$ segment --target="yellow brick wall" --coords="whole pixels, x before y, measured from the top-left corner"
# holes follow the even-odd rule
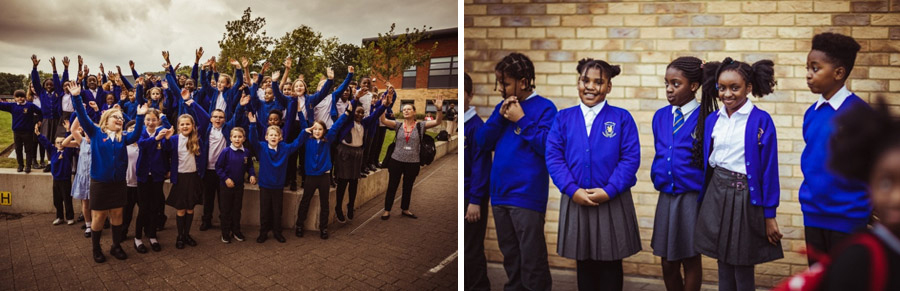
[[[862,45],[848,87],[870,103],[876,93],[885,93],[894,110],[900,111],[900,1],[701,1],[679,2],[625,1],[614,3],[566,3],[579,1],[555,0],[464,0],[464,30],[465,44],[464,67],[475,83],[474,104],[485,119],[501,98],[494,90],[493,66],[504,56],[513,51],[525,52],[535,64],[537,92],[553,100],[560,109],[578,104],[575,67],[578,60],[587,57],[603,59],[622,66],[623,73],[614,79],[612,92],[608,97],[610,104],[628,109],[638,123],[642,155],[637,184],[633,189],[644,251],[624,261],[626,274],[661,276],[660,259],[652,255],[649,245],[658,194],[650,183],[649,174],[654,149],[650,124],[654,111],[666,105],[663,80],[666,65],[677,56],[692,55],[705,60],[720,61],[727,56],[750,62],[768,58],[775,62],[778,85],[774,94],[753,101],[758,106],[771,114],[778,129],[781,197],[777,220],[784,235],[785,259],[757,266],[757,285],[771,286],[786,276],[806,268],[806,257],[797,252],[804,247],[803,221],[798,200],[798,189],[802,179],[799,162],[804,143],[801,134],[803,112],[818,98],[807,90],[805,82],[805,62],[814,34],[829,31],[852,36]],[[574,261],[556,256],[559,191],[551,186],[545,229],[551,266],[574,268]],[[489,261],[502,261],[491,221],[486,246]],[[704,257],[704,280],[717,281],[714,260]]]

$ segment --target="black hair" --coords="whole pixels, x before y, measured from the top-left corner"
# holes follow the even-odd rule
[[[136,121],[135,120],[131,120],[127,123],[126,124],[124,128],[127,129],[127,128],[136,124]]]
[[[267,116],[265,117],[267,118],[273,114],[275,114],[280,118],[278,119],[283,119],[283,115],[281,111],[282,110],[273,109],[269,111]]]
[[[698,168],[703,168],[703,152],[702,154],[705,118],[710,113],[718,110],[717,105],[714,99],[710,102],[703,98],[699,108],[700,112],[697,124],[694,130],[693,136],[695,137],[692,149],[692,158],[691,165]],[[704,84],[705,77],[705,73],[710,67],[705,68],[702,60],[698,58],[690,56],[685,56],[674,59],[666,68],[674,68],[682,72],[689,83],[698,83],[702,88],[706,88],[710,86]],[[708,93],[704,91],[701,91],[702,96]],[[709,74],[714,74],[714,70],[710,70]]]
[[[469,73],[464,73],[464,90],[466,94],[471,95],[472,95],[473,89],[473,84],[471,77],[467,74]]]
[[[861,47],[854,38],[840,34],[826,32],[814,36],[812,42],[811,50],[817,50],[823,52],[834,65],[838,67],[843,67],[847,70],[844,79],[848,77],[854,66],[857,54]]]
[[[702,85],[703,79],[703,63],[701,59],[691,56],[685,56],[674,59],[667,67],[667,69],[672,68],[679,69],[691,84],[695,82]]]
[[[521,53],[513,52],[503,58],[495,67],[496,72],[500,73],[501,77],[495,81],[495,90],[501,80],[508,76],[516,80],[525,79],[526,81],[526,91],[536,88],[535,83],[535,69],[533,64],[528,57]]]
[[[13,95],[15,96],[13,97],[20,97],[24,98],[28,96],[27,95],[25,91],[20,89],[19,90],[15,90]]]
[[[888,106],[883,97],[879,97],[872,108],[861,104],[851,107],[846,113],[838,115],[835,122],[836,128],[830,139],[831,156],[828,161],[828,166],[838,174],[848,178],[869,182],[874,166],[880,157],[889,150],[900,147],[900,118],[891,115],[889,111]]]
[[[606,77],[608,82],[613,78],[621,73],[621,69],[619,65],[612,65],[602,60],[597,60],[590,58],[582,58],[578,63],[576,69],[580,76],[584,74],[590,69],[597,69],[601,71],[602,76]]]

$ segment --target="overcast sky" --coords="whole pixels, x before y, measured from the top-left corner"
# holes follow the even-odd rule
[[[195,49],[202,45],[205,51],[204,60],[219,53],[218,41],[222,39],[227,21],[239,19],[246,8],[251,6],[253,18],[262,17],[266,19],[265,30],[268,36],[279,38],[300,25],[310,26],[325,37],[337,37],[344,43],[360,44],[363,38],[374,37],[380,32],[387,32],[391,23],[397,23],[398,32],[407,27],[429,26],[435,29],[458,27],[457,2],[452,0],[401,0],[397,1],[349,0],[254,1],[242,0],[163,0],[117,1],[88,0],[72,1],[37,0],[4,0],[0,12],[0,72],[27,74],[31,71],[30,54],[37,54],[40,61],[39,70],[50,72],[49,57],[56,56],[60,72],[62,56],[70,56],[71,61],[70,75],[77,71],[76,55],[81,54],[93,74],[102,60],[108,72],[120,64],[127,75],[128,59],[134,59],[138,71],[160,71],[163,60],[160,51],[167,50],[171,51],[173,65],[180,62],[184,65],[193,63]]]

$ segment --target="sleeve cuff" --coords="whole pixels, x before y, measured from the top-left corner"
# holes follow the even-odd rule
[[[767,218],[775,218],[776,216],[776,208],[778,207],[765,207],[764,210],[764,217]]]
[[[516,126],[520,129],[520,134],[525,132],[527,127],[529,127],[533,124],[533,120],[530,115],[525,115],[516,122]]]
[[[576,184],[572,183],[568,184],[570,185],[565,186],[562,190],[563,193],[571,198],[574,194],[579,188]]]
[[[608,197],[609,195],[610,200],[616,197],[619,193],[618,191],[613,185],[609,184],[601,188],[607,193]]]

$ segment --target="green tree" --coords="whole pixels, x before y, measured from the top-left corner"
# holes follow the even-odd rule
[[[295,80],[300,74],[304,75],[306,82],[314,86],[317,74],[324,74],[325,69],[325,65],[322,57],[321,48],[325,41],[320,33],[315,31],[309,26],[303,25],[287,33],[275,42],[275,46],[268,56],[268,60],[273,66],[274,70],[284,70],[284,60],[290,57],[293,61],[292,69],[288,72],[291,79]]]
[[[0,73],[0,95],[12,95],[15,90],[22,89],[27,89],[27,85],[23,82],[28,78],[23,75],[17,75],[9,73]]]
[[[358,72],[360,66],[355,62],[359,54],[359,47],[355,45],[339,43],[335,38],[333,42],[327,42],[323,48],[323,53],[325,62],[332,66],[335,73],[335,82],[342,82],[348,72],[346,68],[353,65]]]
[[[418,43],[429,38],[430,34],[426,31],[432,28],[423,26],[422,29],[415,28],[411,30],[407,28],[406,33],[398,35],[394,33],[396,24],[392,24],[390,29],[386,34],[379,33],[377,39],[371,42],[365,43],[363,48],[359,50],[357,61],[362,70],[356,70],[362,75],[372,75],[383,80],[389,80],[394,77],[400,76],[405,68],[412,66],[420,66],[430,59],[431,55],[437,47],[437,42],[429,49],[420,49],[416,47]]]
[[[249,7],[243,12],[243,16],[238,20],[228,21],[226,25],[226,31],[223,35],[223,39],[218,42],[221,51],[217,59],[216,65],[219,72],[225,72],[230,73],[234,69],[229,63],[228,59],[231,58],[238,60],[242,57],[246,57],[255,63],[263,59],[269,54],[268,49],[274,42],[273,38],[266,35],[264,28],[266,22],[264,17],[251,18],[251,10]],[[259,69],[257,65],[251,65],[249,69]]]

